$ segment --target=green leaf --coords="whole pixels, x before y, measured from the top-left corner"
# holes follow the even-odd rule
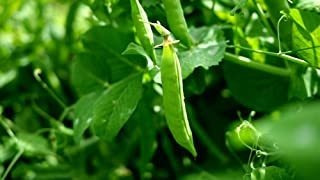
[[[19,147],[23,149],[25,154],[28,156],[36,156],[48,154],[50,153],[49,145],[47,140],[43,137],[38,135],[25,133],[19,133],[17,136],[17,137],[19,141]]]
[[[304,99],[312,97],[318,93],[319,79],[320,79],[317,73],[317,70],[309,67],[309,68],[302,67],[294,65],[295,64],[290,64],[291,76],[290,86],[289,93],[289,98],[296,98],[304,100]]]
[[[142,78],[140,74],[135,74],[119,82],[112,85],[109,89],[105,91],[97,101],[94,107],[93,116],[93,125],[95,133],[99,136],[107,140],[112,140],[119,132],[122,127],[130,117],[134,111],[141,97],[142,93]]]
[[[294,22],[292,28],[292,45],[293,49],[300,49],[313,47],[318,46],[320,46],[320,17],[317,13],[298,10],[296,9],[291,9],[290,12],[290,16]],[[315,49],[311,49],[297,52],[298,56],[303,59],[307,61],[311,64],[315,66],[320,66],[319,57],[320,59],[320,49],[318,48],[313,48]]]
[[[123,56],[122,53],[133,39],[133,33],[123,32],[119,29],[103,26],[97,26],[92,28],[83,35],[83,44],[87,52],[85,53],[80,53],[75,60],[72,70],[72,81],[76,89],[80,95],[83,95],[94,91],[103,89],[106,85],[111,84],[120,80],[135,72],[145,66],[146,62],[142,56]]]
[[[152,69],[154,67],[153,62],[152,60],[143,48],[143,47],[140,46],[134,43],[130,43],[127,47],[123,53],[122,51],[122,55],[139,55],[143,57],[147,60],[147,65],[148,69]]]
[[[95,26],[85,33],[82,39],[84,47],[88,50],[90,50],[94,52],[104,53],[117,55],[119,53],[123,52],[124,50],[130,42],[133,42],[133,34],[131,33],[124,32],[120,29],[118,29],[108,26]]]
[[[300,9],[314,11],[318,13],[320,13],[320,1],[318,0],[298,0],[298,4],[297,2],[296,6],[299,10]]]
[[[196,41],[196,46],[186,51],[182,51],[178,53],[179,58],[181,63],[182,75],[184,79],[190,75],[194,70],[194,69],[198,67],[202,67],[206,69],[214,65],[218,65],[222,59],[225,51],[226,45],[223,33],[218,27],[203,27],[198,29],[194,28],[190,28],[190,32]]]
[[[104,89],[108,84],[111,78],[110,71],[110,67],[107,62],[102,58],[92,53],[82,53],[78,55],[77,56],[72,67],[72,74],[71,76],[73,85],[77,91],[79,95],[84,95],[91,92]]]
[[[74,134],[74,138],[77,143],[79,143],[85,130],[89,127],[92,122],[93,115],[92,110],[93,112],[93,107],[96,101],[102,93],[100,91],[98,92],[94,92],[86,95],[80,98],[77,102],[74,107],[74,120],[73,124]]]
[[[223,65],[225,79],[233,97],[239,102],[244,105],[257,111],[268,111],[272,110],[288,101],[288,97],[289,85],[290,79],[285,77],[275,75],[266,73],[256,70],[244,67],[240,65],[225,61]]]
[[[320,160],[320,145],[319,141],[320,133],[320,103],[318,102],[307,104],[298,104],[290,106],[280,111],[274,116],[265,117],[257,126],[258,130],[271,138],[278,149],[278,153],[287,161],[291,164],[302,178],[300,179],[313,179],[318,177],[318,168],[320,165],[319,158]]]
[[[83,37],[83,44],[86,50],[90,52],[90,53],[79,54],[73,66],[72,77],[72,81],[81,96],[82,95],[98,90],[100,90],[107,84],[111,84],[120,80],[135,72],[142,69],[142,66],[145,66],[145,60],[140,56],[122,56],[122,53],[130,42],[133,41],[133,33],[123,32],[119,29],[103,26],[97,26],[91,28]]]

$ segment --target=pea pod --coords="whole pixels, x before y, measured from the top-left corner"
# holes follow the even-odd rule
[[[154,44],[153,33],[150,24],[148,23],[148,19],[147,15],[139,1],[140,0],[131,0],[131,10],[133,22],[136,30],[136,33],[143,47],[155,63],[156,61],[156,56],[154,48]]]
[[[191,152],[193,156],[197,155],[193,142],[192,134],[191,130],[189,126],[184,99],[181,70],[179,60],[171,41],[167,39],[164,41],[163,48],[163,53],[161,65],[161,75],[163,90],[163,104],[167,123],[172,134],[177,143]]]
[[[165,9],[167,19],[170,29],[175,37],[179,40],[185,45],[189,47],[193,45],[193,40],[190,34],[189,33],[186,21],[184,17],[183,10],[181,6],[180,0],[163,0],[163,2]]]

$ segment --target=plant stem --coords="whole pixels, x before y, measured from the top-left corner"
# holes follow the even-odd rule
[[[285,69],[273,66],[266,64],[259,63],[251,60],[248,58],[241,56],[236,55],[226,52],[225,51],[224,58],[225,60],[231,62],[253,69],[266,72],[272,74],[279,76],[285,77],[289,77],[290,75],[290,71]]]
[[[81,3],[81,1],[78,1],[76,0],[72,2],[69,8],[68,13],[66,17],[65,24],[65,40],[67,45],[72,46],[74,41],[74,29],[73,27],[75,22],[76,22],[75,20],[77,16],[77,13]]]
[[[64,109],[58,120],[58,121],[62,122],[67,115],[74,109],[74,105],[72,105]]]
[[[281,36],[280,29],[280,24],[282,20],[287,16],[283,15],[282,15],[278,21],[277,24],[277,39],[278,43],[279,53],[280,55],[282,53],[281,40],[280,34]]]
[[[56,100],[60,106],[64,109],[68,107],[67,106],[55,93],[41,78],[40,75],[42,73],[41,69],[35,69],[34,72],[34,76],[35,78],[41,85],[49,94],[52,98]]]
[[[309,63],[301,59],[291,56],[290,56],[286,54],[287,52],[284,53],[278,53],[266,51],[261,50],[257,50],[245,47],[235,45],[233,46],[227,46],[230,48],[237,48],[253,52],[260,53],[281,58],[285,60],[287,60],[294,63],[299,64],[303,66],[309,66]],[[289,51],[288,51],[289,54],[291,52]]]
[[[7,176],[15,164],[21,156],[23,154],[24,150],[22,149],[20,149],[16,155],[14,157],[7,168],[1,179],[1,180],[5,180]]]
[[[35,103],[33,103],[32,106],[36,113],[37,113],[42,117],[45,119],[47,119],[52,126],[59,132],[69,136],[73,136],[73,130],[64,126],[64,124],[57,120],[53,117],[43,110]]]

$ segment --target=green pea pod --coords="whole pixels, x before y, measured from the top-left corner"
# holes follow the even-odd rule
[[[185,106],[184,99],[181,70],[179,60],[171,42],[165,41],[164,44],[162,60],[161,65],[161,75],[163,90],[163,103],[165,114],[169,128],[173,136],[177,143],[191,152],[193,156],[197,155],[193,142],[192,133],[190,129]]]
[[[134,25],[135,26],[137,35],[143,47],[155,63],[156,61],[156,54],[154,48],[154,44],[153,33],[151,28],[151,24],[150,26],[147,15],[139,1],[140,0],[131,0],[131,5],[132,17]]]
[[[187,24],[184,17],[183,10],[181,6],[180,0],[163,0],[163,2],[165,9],[167,19],[170,29],[175,37],[179,40],[185,45],[189,47],[191,47],[193,44],[193,40],[188,30]]]

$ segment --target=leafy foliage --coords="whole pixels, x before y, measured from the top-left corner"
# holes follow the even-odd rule
[[[299,0],[295,1],[279,0],[201,0],[197,1],[187,0],[80,0],[76,1],[70,0],[5,0],[0,3],[0,179],[140,179],[225,180],[233,179],[258,180],[286,180],[317,179],[320,155],[319,133],[320,129],[319,99],[320,79],[320,27],[319,0]]]

